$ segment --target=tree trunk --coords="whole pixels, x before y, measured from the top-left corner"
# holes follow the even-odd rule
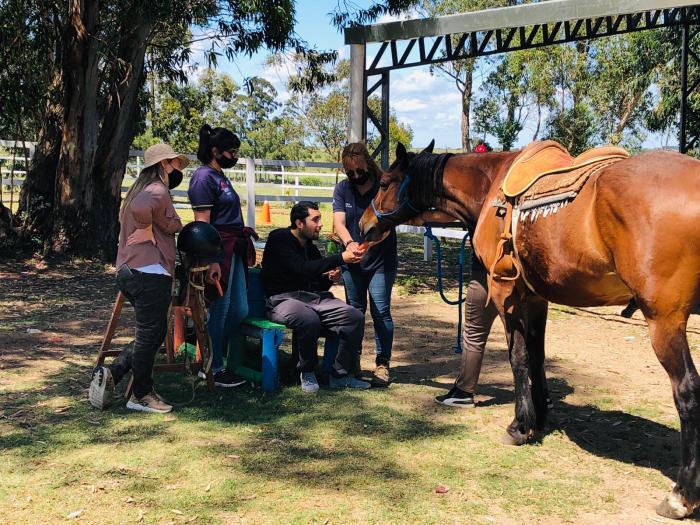
[[[463,152],[472,152],[472,147],[470,133],[470,114],[471,100],[473,92],[473,65],[466,67],[463,89],[461,89],[462,101],[461,129],[462,145]]]
[[[64,72],[64,117],[59,158],[56,170],[56,188],[50,235],[46,241],[46,252],[61,254],[72,252],[78,243],[100,239],[98,232],[92,230],[89,215],[94,203],[94,188],[92,177],[92,169],[97,146],[97,135],[99,127],[99,117],[97,107],[97,98],[99,83],[98,54],[98,42],[95,38],[99,17],[99,2],[95,0],[72,0],[69,6],[69,15],[62,37],[65,46],[61,65]],[[90,255],[82,250],[76,251],[82,255]]]
[[[64,71],[63,79],[58,72],[54,83],[62,93],[62,101],[47,105],[47,115],[32,162],[32,166],[22,190],[20,211],[25,211],[23,225],[25,231],[44,240],[44,254],[74,254],[92,258],[115,259],[119,228],[118,215],[121,198],[121,185],[139,111],[138,96],[145,79],[144,70],[145,50],[154,24],[142,16],[125,18],[136,22],[120,29],[120,40],[110,65],[100,61],[98,42],[94,37],[99,23],[99,2],[89,0],[71,0],[67,22],[62,31],[63,51],[58,53],[56,72]],[[101,78],[106,70],[108,79]]]

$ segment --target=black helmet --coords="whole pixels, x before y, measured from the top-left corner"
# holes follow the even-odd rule
[[[206,258],[215,256],[221,253],[222,249],[222,242],[219,234],[215,228],[209,223],[202,221],[193,221],[185,226],[179,234],[177,241],[177,248],[181,251],[195,258]]]

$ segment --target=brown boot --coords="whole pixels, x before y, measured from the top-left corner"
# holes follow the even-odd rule
[[[389,366],[388,364],[378,364],[375,369],[372,376],[371,381],[372,386],[379,387],[388,387],[391,381]]]

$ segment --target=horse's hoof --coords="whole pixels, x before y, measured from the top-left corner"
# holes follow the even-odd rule
[[[513,432],[507,431],[503,436],[501,442],[506,445],[517,446],[524,445],[527,441],[527,436],[519,432]]]
[[[673,492],[664,498],[664,499],[656,508],[656,512],[661,516],[671,519],[682,519],[688,516],[692,513],[692,509],[689,509],[683,502],[679,495]]]

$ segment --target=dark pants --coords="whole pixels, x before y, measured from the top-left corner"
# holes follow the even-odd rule
[[[116,384],[131,370],[133,374],[133,393],[138,399],[151,392],[153,387],[152,373],[155,356],[166,336],[168,311],[171,301],[172,277],[164,275],[144,273],[132,270],[130,275],[122,269],[117,276],[117,287],[134,307],[136,323],[136,334],[134,344],[123,350],[109,367]]]
[[[366,272],[344,269],[342,274],[348,303],[363,313],[367,311],[368,295],[371,315],[375,332],[376,354],[375,360],[377,365],[389,365],[393,343],[394,327],[390,309],[392,288],[396,275],[396,271],[384,271]]]
[[[486,272],[482,269],[473,269],[467,289],[464,310],[464,325],[462,331],[462,347],[461,370],[454,384],[463,391],[474,393],[479,379],[486,344],[493,322],[499,314],[492,300],[486,307],[486,300],[488,293]]]
[[[339,340],[339,346],[335,361],[331,369],[331,374],[336,377],[347,375],[354,365],[356,357],[359,353],[364,333],[364,314],[346,303],[336,298],[329,292],[316,293],[300,291],[275,295],[268,299],[268,318],[274,322],[284,324],[293,330],[299,356],[298,371],[303,372],[312,372],[318,364],[317,343],[322,330],[336,334]]]

